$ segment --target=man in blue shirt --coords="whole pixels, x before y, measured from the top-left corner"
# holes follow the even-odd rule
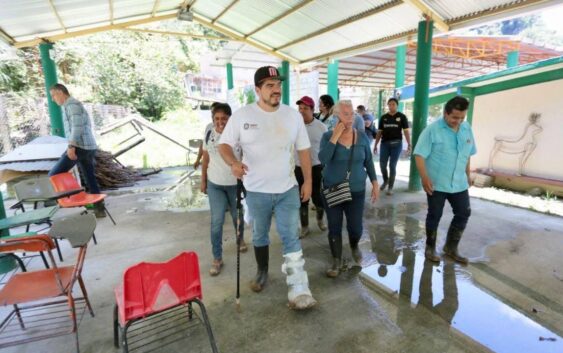
[[[81,102],[71,96],[66,86],[59,84],[55,84],[50,89],[50,93],[54,102],[62,107],[65,135],[68,140],[68,147],[54,167],[50,171],[47,175],[52,176],[61,173],[67,172],[77,164],[80,172],[87,184],[87,191],[92,194],[100,194],[100,189],[95,174],[95,158],[97,146],[92,129],[91,122],[89,116]],[[101,201],[95,205],[95,214],[98,218],[106,216],[104,203]]]
[[[372,114],[368,113],[364,105],[358,105],[356,109],[357,114],[361,116],[363,119],[365,128],[365,132],[367,136],[370,143],[370,146],[373,150],[373,143],[377,132],[377,128],[375,126],[374,122],[374,118]]]
[[[471,213],[468,189],[471,184],[470,179],[470,157],[476,153],[476,148],[473,134],[470,125],[464,121],[470,103],[465,97],[457,96],[447,102],[444,109],[444,117],[430,125],[421,133],[414,151],[416,165],[421,177],[424,190],[427,194],[428,210],[426,221],[426,242],[425,257],[429,260],[436,262],[441,261],[435,250],[438,226],[446,199],[450,203],[454,216],[449,228],[446,241],[443,250],[446,255],[461,263],[467,264],[469,260],[458,253],[458,245]]]

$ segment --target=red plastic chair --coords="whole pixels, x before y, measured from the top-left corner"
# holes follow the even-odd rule
[[[196,252],[182,252],[174,258],[165,263],[149,263],[143,262],[128,268],[123,275],[123,283],[115,291],[116,304],[114,308],[114,345],[119,348],[119,330],[121,333],[124,352],[129,352],[127,337],[128,328],[135,322],[177,307],[188,305],[188,320],[192,321],[193,313],[192,302],[198,304],[205,327],[214,353],[218,352],[206,310],[202,302],[202,293],[198,258]]]
[[[64,208],[80,207],[84,207],[89,204],[93,204],[102,201],[106,198],[107,194],[90,194],[83,191],[68,197],[57,199],[58,205]],[[80,186],[77,181],[71,173],[66,172],[54,175],[50,177],[51,184],[56,192],[61,192],[78,189]],[[104,209],[115,226],[116,223],[104,204]]]

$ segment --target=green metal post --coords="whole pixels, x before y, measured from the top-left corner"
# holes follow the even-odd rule
[[[404,86],[405,76],[406,53],[406,49],[407,49],[406,45],[401,45],[396,48],[395,76],[395,89],[399,88]],[[404,102],[399,102],[398,110],[402,112],[404,109]]]
[[[327,77],[328,75],[327,82],[327,94],[331,96],[335,101],[339,100],[338,84],[338,80],[339,60],[334,60],[328,64],[327,71]]]
[[[411,142],[414,149],[421,133],[426,126],[428,114],[428,109],[431,63],[432,49],[433,21],[428,21],[424,20],[419,22],[418,28],[417,51],[415,79],[415,93],[413,107],[413,125]],[[411,160],[409,182],[409,191],[418,191],[422,189],[420,177],[416,165],[413,153]]]
[[[63,121],[62,120],[62,112],[60,107],[52,100],[49,89],[53,85],[57,83],[57,79],[56,66],[51,54],[53,51],[53,43],[43,43],[39,45],[41,62],[43,71],[49,112],[51,125],[51,134],[56,136],[65,137]]]
[[[379,90],[378,95],[378,120],[383,114],[383,90]]]
[[[5,219],[6,217],[2,192],[0,190],[0,219]],[[9,230],[5,229],[0,231],[0,237],[8,236],[10,235]]]
[[[469,100],[469,105],[466,117],[466,121],[471,125],[472,125],[472,121],[473,115],[475,96],[474,89],[470,87],[461,87],[459,88],[458,89],[458,94],[461,95]]]
[[[507,53],[507,68],[510,68],[515,67],[519,65],[519,52],[520,51],[516,50]]]
[[[282,71],[281,73],[284,77],[285,75],[285,79],[282,83],[282,103],[288,105],[290,104],[290,75],[289,62],[287,61],[282,61]]]
[[[233,72],[233,68],[232,63],[228,63],[226,64],[227,76],[227,89],[230,90],[234,88]]]

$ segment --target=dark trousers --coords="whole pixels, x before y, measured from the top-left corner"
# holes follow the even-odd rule
[[[437,230],[443,211],[446,199],[450,203],[454,216],[451,225],[460,230],[464,230],[471,214],[470,202],[468,190],[456,193],[449,193],[434,191],[432,195],[427,194],[428,210],[426,221],[426,228],[430,230]]]
[[[322,169],[322,165],[316,165],[312,167],[312,193],[311,197],[313,204],[317,207],[323,208],[323,202],[321,198],[321,191]],[[301,168],[298,166],[296,166],[294,171],[300,190],[304,183],[304,177]],[[309,201],[301,202],[301,207],[307,207]]]
[[[346,216],[347,230],[350,244],[354,246],[358,243],[362,235],[363,229],[363,215],[365,200],[365,190],[357,192],[352,192],[352,201],[346,202],[329,208],[323,196],[323,199],[327,216],[329,230],[328,235],[330,241],[341,241],[342,235],[343,219],[344,215]]]
[[[87,191],[92,194],[100,194],[100,189],[95,176],[95,160],[96,150],[88,150],[75,147],[77,160],[72,160],[67,156],[67,152],[65,151],[58,161],[48,174],[48,176],[51,176],[62,173],[67,172],[77,164],[81,175],[87,184]]]
[[[381,142],[380,151],[380,167],[384,183],[389,180],[389,175],[387,170],[387,166],[389,162],[390,173],[390,177],[394,180],[396,173],[396,167],[400,156],[402,151],[402,140],[395,140],[389,141]]]

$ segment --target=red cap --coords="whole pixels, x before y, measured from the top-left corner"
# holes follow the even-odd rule
[[[296,104],[304,104],[308,106],[313,109],[314,109],[315,105],[314,101],[311,97],[307,96],[303,96],[301,99],[296,102]]]

